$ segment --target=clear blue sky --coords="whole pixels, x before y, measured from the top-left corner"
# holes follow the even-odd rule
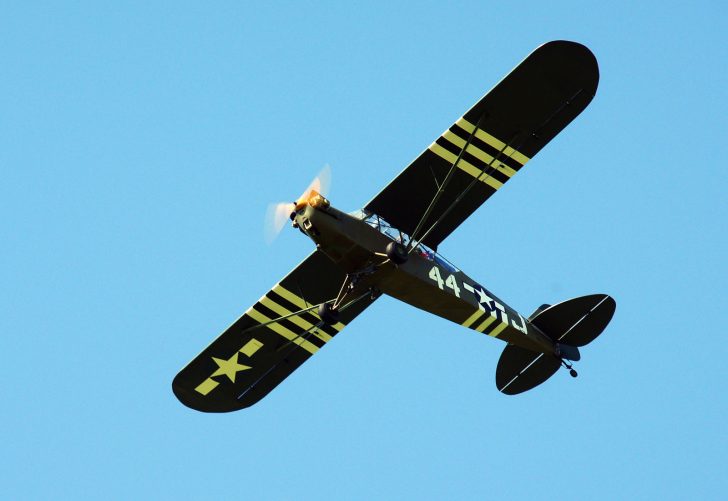
[[[717,499],[725,497],[728,399],[726,303],[728,299],[727,222],[728,11],[723,2],[555,2],[276,3],[204,2],[16,2],[4,4],[0,18],[0,375],[2,382],[0,497],[7,499],[152,498],[319,499]],[[184,408],[171,393],[171,379],[184,365],[307,254],[313,245],[296,231],[286,231],[271,247],[264,243],[262,221],[268,203],[294,198],[325,163],[333,167],[332,203],[345,211],[359,208],[536,46],[553,39],[572,39],[591,47],[601,66],[600,88],[591,106],[441,246],[442,253],[525,315],[539,305],[594,292],[607,292],[618,300],[617,314],[605,334],[584,350],[577,381],[563,371],[533,392],[510,398],[496,392],[493,375],[503,344],[385,297],[258,405],[229,415],[206,415]]]

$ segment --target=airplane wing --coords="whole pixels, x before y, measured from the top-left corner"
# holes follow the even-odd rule
[[[597,62],[590,50],[576,42],[556,41],[540,46],[459,119],[365,206],[365,210],[378,214],[392,225],[434,249],[477,208],[499,189],[589,104],[595,94],[599,78]],[[428,208],[440,188],[442,192],[427,215]]]
[[[250,406],[265,396],[298,367],[319,350],[370,304],[375,300],[368,296],[349,306],[341,309],[339,322],[331,326],[321,324],[315,309],[307,312],[301,311],[336,297],[345,279],[345,273],[318,249],[310,255],[247,311],[183,369],[173,379],[173,392],[184,405],[203,412],[229,412]]]

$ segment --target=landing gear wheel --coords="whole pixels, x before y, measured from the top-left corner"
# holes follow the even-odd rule
[[[398,265],[405,263],[408,259],[408,255],[405,246],[400,243],[396,242],[390,242],[386,247],[385,252],[388,258],[394,263]]]
[[[575,378],[579,375],[578,374],[576,370],[572,368],[571,370],[570,368],[569,374],[574,378]]]
[[[322,303],[318,309],[318,314],[321,319],[325,324],[330,325],[334,324],[338,322],[339,314],[338,310],[332,308],[331,304],[327,303]]]

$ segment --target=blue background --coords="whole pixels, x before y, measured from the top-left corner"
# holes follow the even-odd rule
[[[271,2],[6,2],[0,17],[0,375],[2,383],[0,496],[7,499],[149,498],[332,499],[720,499],[726,491],[726,319],[727,111],[728,10],[723,2],[421,2]],[[574,39],[592,48],[600,63],[601,83],[592,105],[441,246],[441,253],[525,315],[539,305],[595,292],[607,292],[618,300],[617,314],[605,334],[584,350],[576,381],[563,371],[534,391],[510,398],[496,392],[493,373],[503,345],[385,296],[257,406],[229,415],[204,415],[181,406],[170,390],[176,372],[313,249],[310,241],[289,228],[270,247],[264,243],[262,221],[268,203],[295,198],[325,163],[334,169],[331,203],[345,211],[357,210],[536,46],[553,39]]]

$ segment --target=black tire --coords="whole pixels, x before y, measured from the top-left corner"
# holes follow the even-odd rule
[[[398,265],[402,264],[406,262],[408,258],[407,250],[401,243],[395,242],[390,242],[386,247],[385,252],[388,258],[394,263]]]
[[[339,314],[338,310],[333,309],[329,303],[322,303],[318,309],[318,314],[321,319],[324,323],[328,325],[332,325],[338,322]]]
[[[570,375],[574,378],[576,378],[578,375],[577,371],[573,369],[570,370]]]

